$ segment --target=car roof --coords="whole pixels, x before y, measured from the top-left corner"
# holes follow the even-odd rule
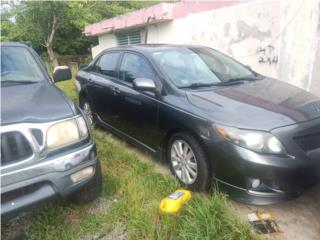
[[[106,50],[106,51],[113,50],[133,50],[141,52],[154,52],[159,50],[163,50],[179,48],[205,48],[204,46],[196,45],[187,45],[169,44],[139,44],[135,45],[130,45],[115,47],[107,49]]]
[[[26,42],[0,42],[0,45],[3,46],[8,46],[23,47],[30,47],[30,43]]]

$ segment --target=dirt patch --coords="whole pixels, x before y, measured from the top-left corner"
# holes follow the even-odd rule
[[[113,202],[117,200],[113,199],[109,199],[104,197],[100,197],[93,201],[92,204],[89,205],[91,206],[87,209],[87,213],[93,215],[99,213],[106,213],[110,208],[111,207]]]
[[[101,240],[123,240],[127,239],[127,232],[126,230],[123,226],[119,225],[118,225],[110,232],[98,239]]]
[[[28,228],[27,219],[29,217],[20,217],[11,221],[6,224],[1,225],[1,239],[6,240],[22,240],[27,238]]]
[[[115,228],[110,231],[106,231],[104,234],[104,232],[93,235],[87,235],[80,238],[82,240],[126,240],[127,238],[127,232],[125,228],[121,225],[117,225]]]

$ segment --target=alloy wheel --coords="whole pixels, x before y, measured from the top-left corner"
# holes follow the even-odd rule
[[[172,166],[176,176],[185,184],[189,185],[195,182],[197,178],[198,170],[197,161],[193,151],[189,144],[184,141],[179,139],[174,141],[171,146],[171,150],[170,155]]]

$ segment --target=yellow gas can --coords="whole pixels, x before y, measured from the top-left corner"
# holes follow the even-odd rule
[[[160,207],[160,211],[163,213],[171,214],[175,214],[179,212],[180,211],[183,204],[190,200],[191,196],[191,191],[182,189],[179,189],[165,198],[161,200]]]

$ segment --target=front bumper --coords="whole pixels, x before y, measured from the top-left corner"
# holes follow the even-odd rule
[[[224,140],[208,142],[206,146],[207,153],[212,165],[218,187],[229,194],[231,198],[239,201],[258,205],[269,204],[288,200],[297,196],[310,186],[320,181],[320,148],[312,150],[312,156],[301,149],[292,139],[297,135],[309,134],[316,132],[320,132],[320,119],[302,124],[285,127],[273,130],[272,133],[280,139],[284,144],[289,154],[283,156],[260,154],[238,146]],[[262,184],[255,188],[252,187],[252,179],[258,179]]]
[[[91,141],[84,146],[82,146],[42,160],[29,166],[25,166],[22,168],[17,168],[3,172],[1,172],[1,215],[2,219],[10,218],[30,208],[38,206],[42,202],[46,201],[57,196],[65,197],[83,186],[91,179],[94,174],[80,181],[75,183],[71,180],[70,175],[83,169],[90,166],[95,167],[98,160],[97,156],[96,147],[94,143]]]

